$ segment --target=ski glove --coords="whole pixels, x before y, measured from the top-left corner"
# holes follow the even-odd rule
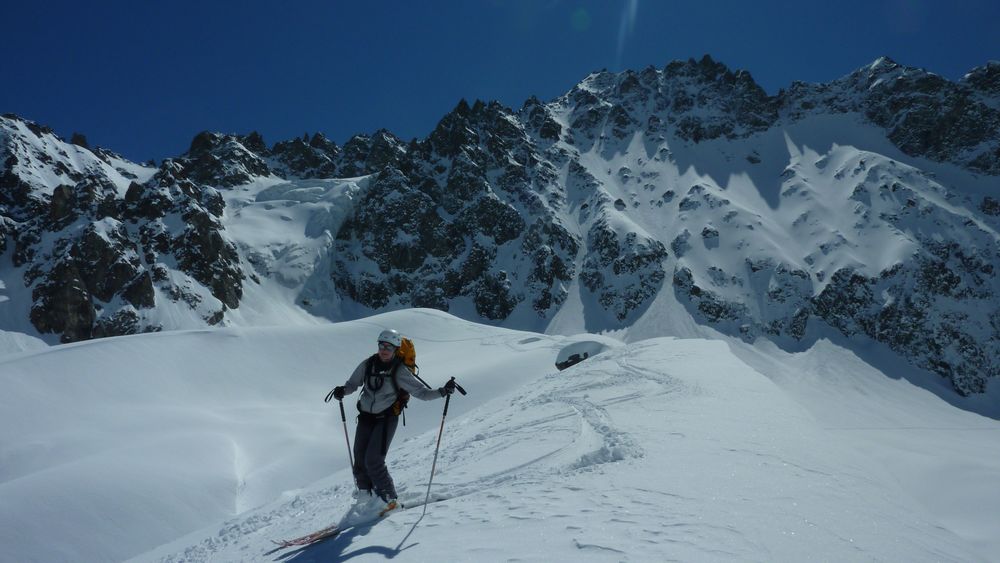
[[[442,397],[453,394],[455,390],[455,381],[452,379],[447,382],[444,387],[439,388],[439,393],[440,391]]]
[[[334,398],[339,401],[343,399],[345,395],[345,390],[344,386],[338,386],[334,388],[332,393]]]

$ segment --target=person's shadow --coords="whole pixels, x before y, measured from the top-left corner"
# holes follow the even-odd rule
[[[348,528],[333,538],[302,547],[296,550],[278,556],[275,560],[291,563],[299,563],[345,561],[361,555],[370,554],[380,554],[387,559],[392,559],[404,551],[419,544],[413,543],[403,547],[406,542],[422,519],[422,514],[406,535],[395,548],[380,546],[371,546],[351,551],[346,551],[354,542],[354,538],[367,535],[379,521],[375,521]]]

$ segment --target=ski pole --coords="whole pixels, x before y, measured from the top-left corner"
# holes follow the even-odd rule
[[[351,465],[352,473],[354,470],[354,464],[352,452],[346,421],[346,417],[344,409],[342,400],[338,400],[344,429],[345,437],[347,444],[349,458]]]
[[[338,398],[342,420],[344,428],[345,438],[347,442],[348,451],[352,472],[354,471],[354,462],[347,428],[345,411],[343,405],[342,398]],[[335,396],[336,388],[329,392],[324,401],[328,403]]]
[[[422,515],[426,515],[427,506],[434,474],[436,469],[436,462],[443,432],[444,423],[446,418],[450,402],[451,394],[447,394],[440,427],[432,465],[432,471],[430,477]],[[460,386],[456,382],[454,387],[464,395],[467,392]],[[453,376],[450,381],[454,382],[455,378]]]

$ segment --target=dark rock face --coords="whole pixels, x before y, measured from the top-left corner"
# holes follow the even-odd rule
[[[746,306],[741,302],[728,301],[709,289],[702,287],[696,283],[691,269],[687,267],[678,267],[675,271],[673,277],[673,284],[675,292],[681,297],[687,299],[695,305],[700,315],[713,324],[725,324],[731,327],[739,327],[741,321],[748,319],[750,315]]]
[[[1000,216],[1000,200],[987,196],[983,198],[983,199],[980,205],[980,210],[985,214],[991,216]]]
[[[149,222],[137,222],[139,238],[147,252],[146,261],[151,264],[160,260],[160,255],[172,255],[180,270],[209,289],[212,295],[229,308],[237,308],[242,295],[242,282],[245,277],[235,245],[227,239],[221,217],[224,210],[224,201],[214,188],[198,185],[184,178],[183,170],[178,164],[167,161],[158,172],[134,197],[134,216],[143,216],[141,210],[159,209],[165,214]],[[168,215],[179,216],[183,229],[171,232],[162,218]]]
[[[24,284],[31,289],[33,303],[29,319],[40,333],[57,333],[63,342],[155,330],[160,326],[146,319],[163,295],[175,300],[187,296],[189,305],[199,305],[203,299],[173,283],[162,262],[174,263],[181,274],[204,285],[223,307],[237,308],[242,295],[243,276],[235,246],[226,238],[221,219],[225,203],[218,191],[187,179],[194,174],[180,162],[167,160],[148,183],[131,182],[123,195],[97,162],[106,162],[111,153],[93,154],[93,162],[82,171],[74,167],[59,147],[66,146],[48,130],[7,117],[1,125],[22,135],[25,127],[38,137],[32,140],[11,133],[1,148],[6,157],[0,201],[0,253],[13,246],[12,266],[24,268]],[[65,172],[61,175],[72,182],[55,186],[49,194],[14,172],[19,162],[37,168],[40,163]],[[203,156],[220,147],[218,137],[204,134],[193,143],[194,153]],[[41,144],[53,145],[55,153],[40,155],[26,149]],[[264,144],[252,135],[245,140],[258,151]],[[229,166],[220,158],[220,169]]]
[[[619,75],[603,72],[594,74],[563,97],[562,103],[575,108],[571,116],[575,144],[585,151],[603,133],[622,140],[640,130],[653,139],[669,132],[679,138],[695,143],[721,137],[738,138],[767,129],[778,119],[779,99],[769,97],[745,70],[734,72],[705,55],[700,61],[672,62],[661,71],[650,68],[638,73],[627,71]],[[654,108],[654,115],[648,116],[648,107]]]
[[[67,342],[88,339],[93,336],[93,326],[96,316],[92,301],[84,283],[72,262],[63,262],[56,265],[41,283],[36,286],[32,296],[34,301],[31,313],[31,323],[42,333],[60,333],[62,341]]]
[[[592,252],[584,261],[580,277],[585,287],[597,295],[598,301],[620,321],[624,321],[644,304],[649,302],[660,290],[666,275],[661,262],[668,256],[664,246],[659,241],[630,232],[623,236],[604,221],[597,221],[588,234],[588,245]]]
[[[959,82],[966,85],[976,93],[995,102],[1000,101],[1000,62],[996,61],[991,61],[984,66],[975,68],[970,72]]]
[[[124,225],[114,220],[109,220],[90,224],[68,250],[68,255],[75,263],[81,279],[91,295],[105,302],[109,301],[139,274],[140,261],[134,244],[130,239]]]
[[[133,309],[127,307],[121,309],[110,315],[97,320],[91,335],[95,338],[133,334],[141,332],[141,320],[137,312]],[[153,328],[148,331],[157,331]]]
[[[698,95],[692,98],[686,92],[687,88],[674,90],[669,96],[674,112],[687,114],[677,119],[678,136],[696,142],[721,136],[732,138],[763,130],[771,126],[777,118],[777,100],[770,98],[746,71],[733,72],[707,55],[699,61],[690,60],[685,63],[673,62],[665,68],[664,74],[686,85],[694,85]],[[713,109],[708,118],[694,116],[690,110],[700,110]]]
[[[183,233],[173,241],[173,251],[180,269],[210,289],[213,295],[230,308],[237,308],[242,295],[242,281],[244,276],[239,266],[239,257],[234,245],[226,240],[221,233],[223,228],[216,218],[204,209],[191,209],[183,217],[187,225]]]
[[[339,172],[337,163],[341,153],[340,148],[321,134],[317,133],[310,139],[305,137],[277,143],[270,152],[271,156],[275,162],[271,167],[276,173],[286,178],[332,178],[342,176]]]
[[[956,390],[963,395],[983,392],[988,379],[1000,373],[996,360],[996,343],[978,341],[969,331],[978,329],[979,320],[968,312],[955,309],[942,311],[934,304],[943,296],[954,296],[956,290],[972,281],[948,270],[949,265],[933,259],[923,259],[916,270],[898,269],[886,272],[878,278],[866,278],[853,272],[839,271],[834,275],[829,286],[813,300],[815,314],[846,334],[862,333],[887,345],[920,366],[938,373],[951,380]],[[991,301],[987,293],[970,298],[985,305]],[[986,284],[973,282],[969,292],[984,291]],[[889,294],[894,298],[888,304],[877,296]],[[917,291],[907,291],[916,282]]]
[[[261,137],[256,133],[243,137],[204,132],[195,137],[187,154],[177,160],[183,165],[185,177],[195,183],[226,188],[250,182],[255,176],[270,176],[270,170],[263,157],[254,151],[266,151]]]
[[[374,309],[402,305],[425,306],[448,310],[455,299],[467,298],[481,318],[502,322],[522,303],[528,303],[541,319],[552,313],[567,296],[563,285],[574,277],[573,258],[579,242],[545,212],[537,187],[549,181],[549,169],[529,170],[523,163],[539,160],[535,144],[517,124],[516,117],[499,104],[461,103],[442,121],[428,139],[403,148],[384,134],[381,142],[364,143],[357,137],[345,147],[345,167],[388,163],[374,179],[354,214],[339,231],[332,279],[337,288],[356,302]],[[373,264],[382,275],[378,277],[368,274],[365,264]],[[504,269],[497,265],[499,256],[507,256]]]
[[[97,310],[120,295],[131,305],[147,308],[155,305],[151,287],[143,287],[143,266],[125,225],[98,210],[107,205],[103,201],[88,208],[87,202],[94,203],[90,196],[94,193],[81,183],[82,189],[71,196],[71,200],[79,204],[73,211],[73,223],[60,231],[61,235],[50,248],[38,247],[39,236],[22,239],[25,243],[35,247],[31,254],[46,256],[47,260],[28,269],[25,274],[26,285],[33,285],[32,297],[34,302],[30,319],[39,331],[60,333],[63,341],[68,342],[94,337],[94,324],[99,320]],[[24,234],[44,232],[47,226],[42,220],[25,225]],[[53,225],[58,229],[60,222]]]
[[[403,142],[387,131],[381,130],[370,136],[358,135],[353,137],[344,145],[339,164],[339,175],[343,177],[355,177],[379,172],[389,166],[397,166],[407,153]]]

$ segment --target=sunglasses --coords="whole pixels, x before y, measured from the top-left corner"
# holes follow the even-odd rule
[[[379,342],[378,345],[378,349],[380,350],[393,351],[397,348],[395,346],[389,343],[385,342]]]

